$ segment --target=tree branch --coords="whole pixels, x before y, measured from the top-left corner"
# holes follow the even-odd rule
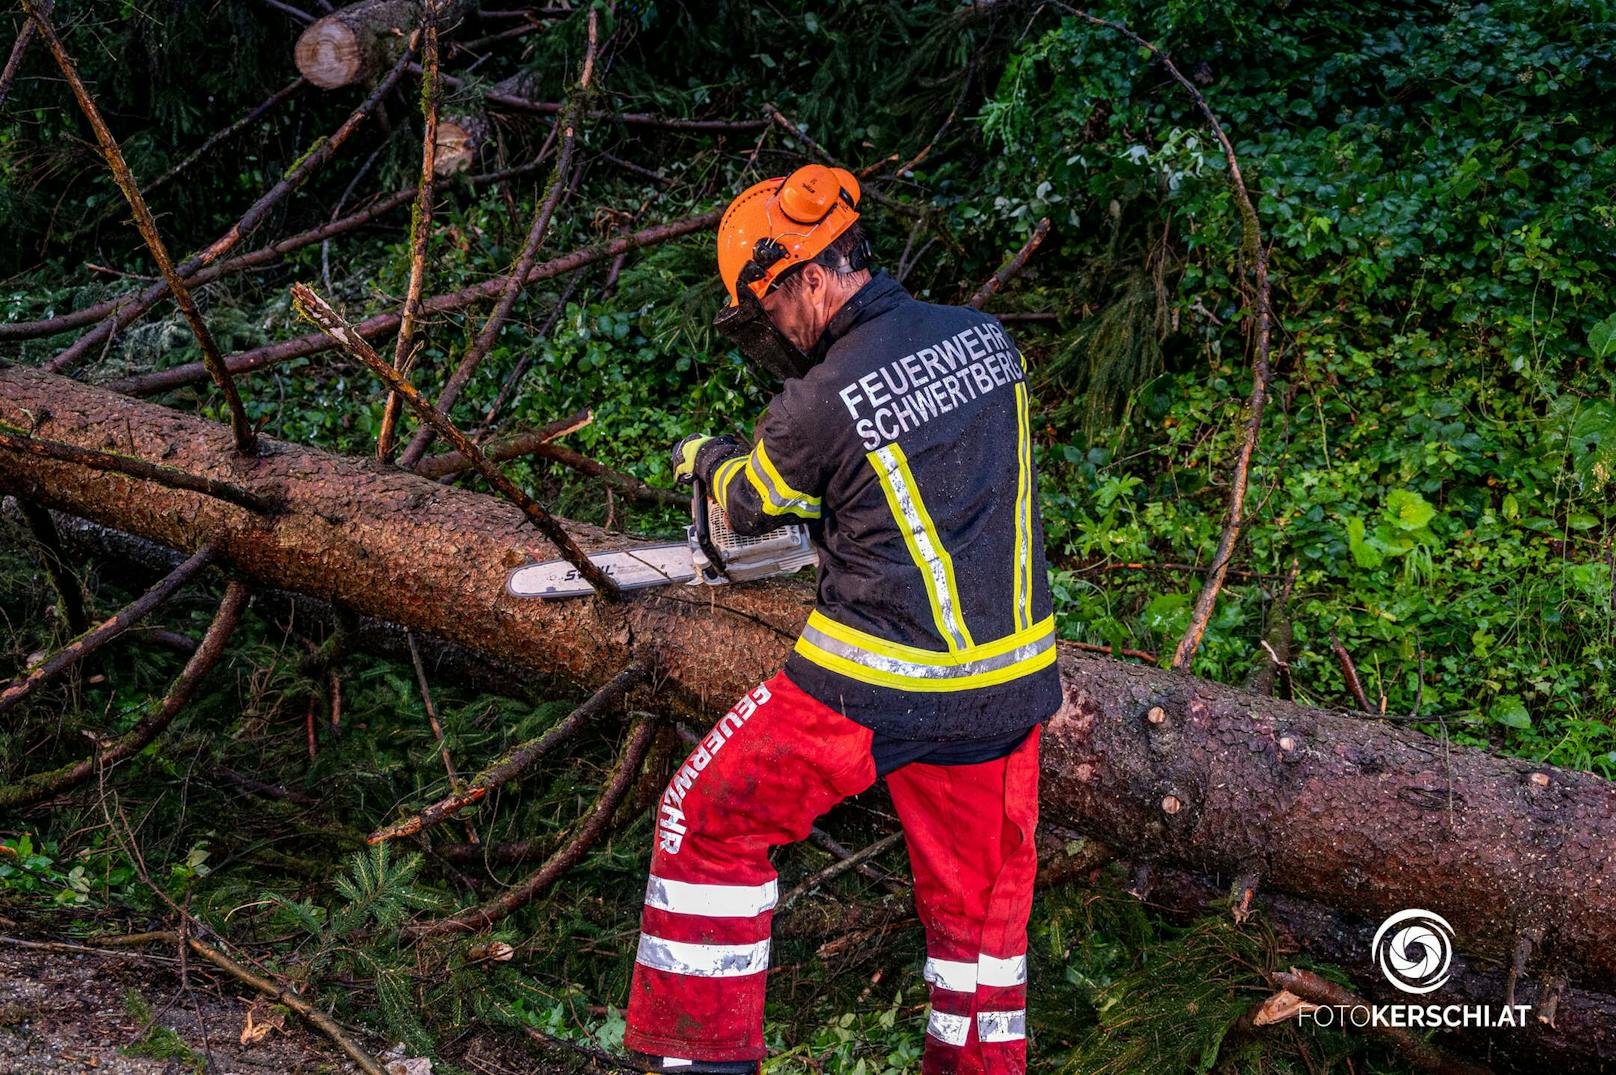
[[[527,277],[528,283],[565,274],[630,250],[678,238],[717,224],[722,210],[713,210],[675,221],[658,225],[564,255],[534,267]],[[285,361],[329,350],[339,345],[323,332],[314,332],[302,337],[277,342],[228,357],[227,365],[233,373],[255,371]],[[193,363],[116,380],[104,386],[114,391],[141,396],[188,385],[206,379],[206,370],[199,364]],[[471,286],[458,292],[426,299],[422,305],[423,312],[430,314],[457,310],[480,302],[498,293],[504,280],[498,279]],[[397,329],[400,319],[396,312],[372,316],[353,328],[361,336],[374,336]]]
[[[430,423],[467,458],[490,485],[522,510],[530,522],[556,546],[557,550],[591,585],[598,595],[614,601],[620,597],[618,585],[587,557],[555,519],[488,460],[474,444],[427,401],[409,381],[387,365],[361,336],[306,285],[298,284],[292,288],[293,303],[301,315],[321,328],[345,350],[372,370],[388,387],[397,392],[426,421]]]
[[[0,106],[5,102],[36,29],[32,20],[25,12],[23,20],[4,68],[0,72]],[[52,8],[51,0],[40,0],[41,8],[47,12]]]
[[[593,421],[592,410],[586,409],[550,423],[540,429],[481,444],[480,448],[491,462],[500,462],[530,454],[536,447],[583,428]],[[468,470],[471,464],[457,452],[447,452],[425,458],[413,468],[416,473],[426,478],[439,479]]]
[[[0,693],[0,713],[6,712],[52,677],[94,652],[138,622],[172,597],[176,591],[196,575],[214,559],[219,549],[216,543],[208,542],[138,599],[87,633],[80,636],[15,680]]]
[[[647,752],[657,733],[659,723],[653,719],[641,719],[631,730],[617,766],[588,814],[576,827],[574,837],[536,870],[500,896],[452,916],[405,927],[405,934],[416,939],[452,933],[473,932],[484,929],[525,905],[544,892],[586,855],[605,833],[619,804],[634,783]]]
[[[1032,255],[1045,239],[1050,228],[1050,218],[1044,217],[1037,224],[1025,244],[998,269],[972,296],[965,305],[980,310],[991,297],[1006,283],[1020,273]]]
[[[14,809],[37,802],[83,782],[100,771],[137,754],[162,733],[193,697],[202,680],[220,659],[245,607],[249,593],[244,583],[234,580],[229,583],[218,610],[203,639],[158,706],[127,733],[109,742],[97,742],[92,756],[51,771],[32,775],[14,784],[0,788],[0,808]]]
[[[590,110],[586,117],[634,126],[646,126],[678,131],[716,133],[741,132],[760,130],[768,126],[769,121],[765,119],[743,120],[701,120],[659,116],[647,113],[622,113],[600,110]],[[484,94],[484,100],[513,110],[545,115],[558,115],[568,107],[565,102],[543,102],[495,91]],[[441,77],[445,85],[455,89],[466,89],[470,85],[461,79],[446,74]]]
[[[84,633],[91,626],[82,588],[77,578],[69,568],[59,534],[49,510],[27,499],[18,499],[18,506],[35,539],[42,549],[47,572],[62,604],[64,618],[72,634],[76,636]]]
[[[135,224],[191,329],[203,354],[203,361],[224,398],[230,414],[235,446],[243,454],[252,455],[256,449],[256,432],[247,417],[235,385],[201,313],[175,266],[148,207],[117,143],[49,20],[48,14],[38,0],[23,0],[23,6],[33,19],[92,128],[116,183],[130,206]]]
[[[476,775],[464,788],[423,809],[413,816],[370,834],[367,842],[374,844],[400,837],[415,835],[444,821],[486,797],[488,793],[521,776],[556,746],[621,702],[630,689],[644,681],[648,673],[643,665],[630,665],[608,682],[564,719],[538,737],[522,743]]]
[[[571,105],[559,122],[563,131],[552,178],[545,197],[536,212],[515,265],[505,278],[499,299],[472,344],[442,389],[435,408],[446,416],[451,413],[454,402],[490,350],[512,312],[569,180],[577,140],[576,131],[584,106],[592,91],[590,84],[597,47],[597,12],[591,8],[588,18],[588,39],[579,86]],[[425,425],[417,433],[400,458],[400,465],[408,469],[418,463],[432,443],[434,432],[430,425]]]
[[[1194,605],[1187,628],[1177,644],[1171,663],[1172,668],[1186,667],[1193,658],[1208,625],[1241,532],[1250,463],[1258,440],[1270,371],[1270,331],[1272,311],[1267,258],[1257,214],[1244,181],[1235,151],[1222,125],[1198,89],[1161,50],[1120,22],[1103,19],[1057,0],[1055,6],[1094,25],[1111,29],[1150,53],[1190,96],[1222,148],[1242,225],[1242,257],[1253,273],[1253,290],[1246,297],[1248,308],[1254,312],[1253,384],[1248,403],[1243,439],[1234,464],[1223,531],[1206,579]]]
[[[185,945],[193,952],[240,982],[294,1011],[326,1035],[351,1059],[364,1075],[388,1075],[387,1071],[368,1051],[351,1039],[331,1017],[293,992],[253,972],[221,951],[210,946],[188,933],[184,936],[175,931],[155,931],[147,933],[109,939],[103,943],[122,945],[156,944]]]
[[[439,17],[437,0],[427,0],[423,9],[423,50],[420,98],[423,117],[422,162],[410,227],[411,267],[393,359],[393,369],[406,374],[412,361],[410,350],[419,314],[425,272],[426,250],[430,229],[438,131]],[[396,393],[388,393],[377,443],[377,459],[384,461],[390,458],[394,445],[394,432],[401,404]]]
[[[832,863],[804,880],[785,894],[779,901],[779,912],[783,913],[802,895],[859,866],[894,846],[904,837],[901,830],[886,836],[858,852]]]
[[[276,501],[235,485],[124,455],[57,442],[19,433],[8,432],[0,425],[0,450],[19,452],[102,471],[117,473],[170,488],[183,489],[216,498],[261,515],[274,514],[280,506]]]
[[[216,261],[231,250],[249,233],[256,228],[276,205],[300,186],[307,177],[331,158],[371,113],[404,73],[415,46],[413,37],[396,65],[358,108],[354,110],[330,136],[319,141],[312,150],[295,162],[272,187],[256,200],[234,225],[202,251],[178,267],[178,275],[183,278]],[[48,372],[63,372],[100,346],[111,335],[136,320],[168,293],[169,285],[165,279],[129,298],[116,312],[50,360],[44,367]]]

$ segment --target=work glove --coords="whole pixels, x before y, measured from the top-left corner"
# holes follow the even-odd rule
[[[695,480],[696,468],[696,458],[702,449],[719,439],[718,436],[710,436],[706,433],[692,433],[674,446],[674,482],[690,483]]]

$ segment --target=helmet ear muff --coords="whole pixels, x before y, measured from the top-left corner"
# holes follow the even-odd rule
[[[873,262],[873,250],[868,236],[864,234],[858,244],[847,258],[848,271],[855,272],[866,268]]]
[[[816,225],[830,213],[844,193],[838,178],[832,169],[822,165],[806,165],[789,175],[781,186],[778,196],[778,204],[782,213],[797,224]]]

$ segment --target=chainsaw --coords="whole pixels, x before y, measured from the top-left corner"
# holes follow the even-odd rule
[[[588,559],[625,591],[668,584],[724,585],[788,574],[818,562],[805,525],[786,525],[761,536],[742,536],[733,531],[722,508],[709,495],[703,481],[694,478],[691,506],[692,519],[684,542],[654,544],[592,554]],[[521,565],[508,574],[505,588],[511,596],[550,599],[590,595],[594,589],[565,558]]]

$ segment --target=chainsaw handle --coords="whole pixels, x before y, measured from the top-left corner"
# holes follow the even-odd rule
[[[706,484],[698,475],[692,475],[691,480],[693,490],[691,508],[692,520],[698,544],[715,570],[727,580],[728,573],[724,560],[711,536],[708,508],[708,496]]]

